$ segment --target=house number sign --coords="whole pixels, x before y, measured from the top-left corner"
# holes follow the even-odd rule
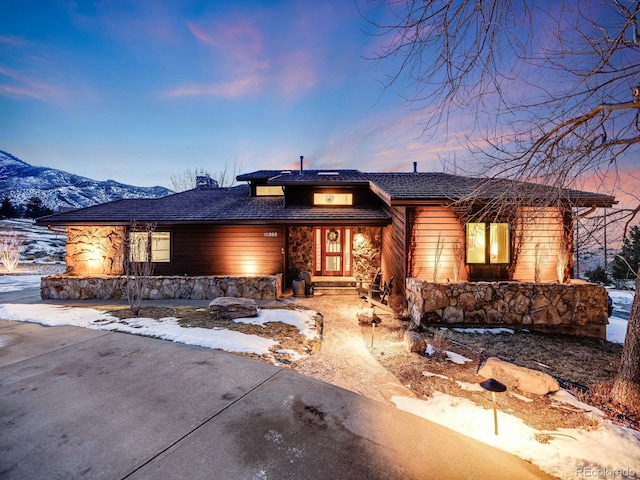
[[[272,231],[274,232],[264,232],[264,237],[267,238],[271,238],[278,237],[278,232]]]

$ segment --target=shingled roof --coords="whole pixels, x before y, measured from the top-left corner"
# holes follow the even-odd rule
[[[390,216],[380,208],[374,206],[328,207],[297,205],[285,206],[283,197],[251,197],[249,184],[228,188],[195,189],[160,198],[148,199],[126,199],[40,218],[37,223],[41,225],[122,224],[154,222],[160,225],[202,223],[217,224],[299,224],[303,223],[326,224],[371,224],[382,225],[390,223]],[[396,173],[363,173],[357,170],[307,170],[301,171],[262,170],[238,176],[237,180],[287,186],[367,186],[389,205],[426,205],[458,200],[469,197],[479,202],[485,202],[498,198],[510,198],[514,200],[533,199],[542,203],[560,198],[567,199],[574,206],[610,207],[616,202],[613,196],[573,190],[560,190],[541,185],[500,179],[485,179],[430,172]]]
[[[149,199],[126,199],[39,218],[36,223],[43,225],[129,224],[134,221],[141,223],[153,222],[162,225],[171,224],[216,223],[223,224],[306,223],[310,221],[320,224],[327,223],[345,223],[388,224],[391,218],[378,207],[346,207],[334,208],[330,207],[294,206],[284,207],[283,197],[251,197],[248,184],[229,188],[195,189],[159,198]]]
[[[399,173],[395,172],[381,173],[368,173],[362,174],[371,181],[371,189],[390,205],[408,203],[449,200],[454,201],[466,198],[472,198],[476,201],[484,202],[501,198],[517,200],[528,199],[533,199],[542,201],[546,198],[552,200],[562,198],[568,200],[573,206],[585,206],[610,207],[616,202],[613,196],[569,189],[559,189],[539,184],[514,181],[506,179],[494,179],[466,177],[444,173],[430,172]]]

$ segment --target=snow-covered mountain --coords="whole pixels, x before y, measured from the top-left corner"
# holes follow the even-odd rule
[[[55,211],[60,209],[84,207],[107,202],[124,198],[142,198],[161,197],[173,192],[165,187],[138,187],[119,183],[112,180],[98,181],[52,168],[40,167],[35,167],[25,162],[6,151],[0,150],[0,200],[7,195],[14,206],[24,206],[29,198],[36,196],[40,198],[47,207]]]

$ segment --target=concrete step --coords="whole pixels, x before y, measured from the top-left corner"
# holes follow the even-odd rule
[[[356,286],[322,286],[314,285],[314,295],[322,296],[323,295],[350,295],[357,296],[358,292]]]

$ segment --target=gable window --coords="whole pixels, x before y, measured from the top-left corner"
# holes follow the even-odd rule
[[[511,258],[510,245],[511,245],[509,223],[470,222],[466,224],[466,260],[468,264],[508,264]]]
[[[170,262],[170,233],[168,232],[138,232],[130,232],[130,260],[134,262],[143,262],[147,260],[147,256],[149,235],[151,240],[151,258],[152,262]]]
[[[353,205],[353,194],[351,193],[320,192],[315,192],[313,198],[313,205],[326,206],[332,205],[343,206],[349,206]]]
[[[262,185],[256,185],[256,196],[284,196],[284,191],[282,186]]]

